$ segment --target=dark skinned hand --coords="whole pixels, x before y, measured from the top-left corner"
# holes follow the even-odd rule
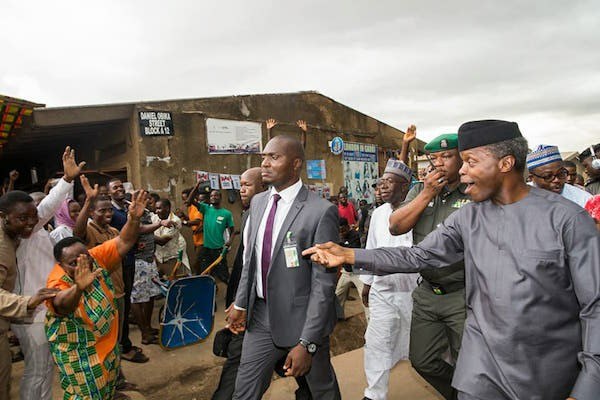
[[[226,319],[227,323],[226,327],[233,333],[237,335],[245,330],[246,320],[246,310],[237,310],[232,303],[225,311],[227,315]]]
[[[428,195],[432,198],[438,195],[442,190],[447,183],[447,180],[444,173],[437,170],[433,170],[427,174],[424,181],[424,191],[428,193]]]
[[[369,295],[371,287],[371,285],[364,284],[363,289],[361,294],[362,300],[363,305],[368,308],[369,306]]]
[[[283,368],[286,372],[285,373],[286,376],[292,376],[297,377],[305,375],[310,369],[312,362],[312,355],[310,355],[305,347],[299,344],[298,343],[288,354]]]
[[[36,294],[32,296],[28,302],[27,307],[29,309],[33,309],[46,300],[50,299],[56,296],[60,289],[41,288]]]

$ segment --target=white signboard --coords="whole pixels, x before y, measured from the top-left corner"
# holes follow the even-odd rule
[[[262,152],[262,131],[261,124],[256,122],[239,121],[207,118],[206,123],[207,141],[209,154],[253,154]]]
[[[209,173],[209,177],[210,185],[212,190],[218,190],[220,189],[219,184],[219,174],[215,173]]]

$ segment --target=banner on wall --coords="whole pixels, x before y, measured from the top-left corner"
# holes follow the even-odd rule
[[[374,190],[372,185],[376,183],[379,178],[378,155],[378,150],[376,145],[361,143],[346,142],[344,147],[343,156],[344,184],[348,189],[348,196],[358,201],[363,199],[370,203],[374,202]]]
[[[256,154],[262,152],[262,128],[261,123],[253,122],[206,118],[206,129],[208,149],[209,154]]]

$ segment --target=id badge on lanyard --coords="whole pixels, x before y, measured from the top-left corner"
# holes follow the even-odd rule
[[[296,268],[300,266],[299,261],[296,241],[292,237],[292,232],[288,231],[286,235],[285,241],[283,246],[286,263],[287,268]]]

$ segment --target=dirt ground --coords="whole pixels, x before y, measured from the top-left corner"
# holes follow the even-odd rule
[[[132,392],[126,393],[135,399],[162,400],[166,399],[199,400],[209,400],[217,385],[224,359],[212,355],[213,334],[224,326],[224,299],[225,287],[220,285],[217,297],[217,311],[212,333],[204,342],[188,347],[170,351],[163,351],[158,345],[142,346],[140,342],[140,333],[136,326],[131,325],[131,337],[134,344],[143,347],[145,353],[150,357],[150,361],[144,364],[137,364],[123,361],[123,370],[128,380],[138,385],[139,393]],[[346,309],[347,321],[339,321],[332,336],[332,356],[344,398],[360,400],[365,383],[362,367],[362,354],[363,338],[366,322],[358,295],[355,290],[352,294],[355,300],[347,302]],[[406,365],[399,365],[393,375],[398,375],[403,383],[399,386],[401,391],[410,397],[398,397],[389,395],[391,399],[405,398],[429,400],[438,398],[416,374]],[[275,378],[264,399],[294,399],[295,384],[292,379]],[[13,374],[11,398],[17,399],[20,380],[23,372],[23,362],[13,363]],[[63,399],[57,378],[55,378],[54,399]],[[163,302],[160,301],[155,304],[155,315]],[[153,325],[158,326],[157,318]]]

